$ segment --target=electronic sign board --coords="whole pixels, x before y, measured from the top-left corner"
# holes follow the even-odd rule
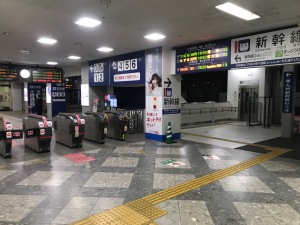
[[[230,40],[224,40],[222,41],[218,41],[206,43],[197,44],[190,46],[183,47],[176,49],[176,74],[186,74],[198,72],[216,71],[223,70],[228,70],[230,65]]]
[[[62,69],[60,68],[36,68],[32,67],[32,80],[33,82],[42,83],[58,83],[62,82]]]
[[[17,66],[13,65],[5,64],[0,64],[0,81],[17,81],[18,79],[18,70]]]

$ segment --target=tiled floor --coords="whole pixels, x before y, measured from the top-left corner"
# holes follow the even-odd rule
[[[165,189],[228,167],[263,154],[261,153],[231,148],[241,146],[241,144],[194,136],[186,134],[175,144],[170,145],[144,139],[142,134],[127,135],[125,142],[107,139],[105,144],[98,144],[84,140],[82,148],[70,148],[57,144],[52,140],[50,153],[38,153],[23,147],[23,140],[13,140],[13,157],[9,159],[0,158],[0,225],[58,225],[67,224],[83,218],[115,207]],[[196,225],[200,224],[219,225],[241,225],[258,224],[267,225],[300,224],[300,165],[298,160],[278,157],[207,185],[196,189],[156,205],[169,213],[155,221],[158,225]],[[187,133],[226,138],[238,141],[255,142],[278,136],[278,127],[273,130],[256,127],[248,128],[244,126],[228,125],[218,125],[183,131]],[[96,160],[85,163],[76,163],[63,156],[71,153],[82,153]],[[9,117],[8,120],[20,127],[20,120]]]

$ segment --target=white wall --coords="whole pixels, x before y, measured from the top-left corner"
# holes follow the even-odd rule
[[[258,80],[259,90],[259,97],[264,97],[265,93],[265,68],[251,68],[249,69],[243,69],[229,70],[228,73],[228,83],[227,96],[227,100],[228,102],[229,100],[232,105],[232,107],[238,107],[238,97],[234,97],[235,92],[238,96],[239,91],[240,83],[240,81],[251,81],[248,83],[254,82]]]
[[[12,105],[12,111],[22,111],[23,97],[23,86],[25,86],[21,83],[11,83],[11,87]]]

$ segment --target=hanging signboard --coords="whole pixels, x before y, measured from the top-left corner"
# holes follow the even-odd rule
[[[225,40],[223,41],[219,41],[193,45],[176,49],[176,74],[186,74],[198,72],[202,72],[224,70],[228,70],[230,62],[230,40]]]
[[[234,39],[231,40],[231,68],[253,67],[264,66],[276,64],[280,64],[295,63],[300,62],[300,28],[298,27],[276,31],[255,35]]]
[[[284,72],[283,89],[283,107],[282,112],[285,113],[290,113],[292,112],[292,108],[293,92],[293,72]]]
[[[38,68],[32,67],[32,80],[33,82],[42,83],[57,83],[62,82],[62,69],[60,68],[44,68],[36,67]]]
[[[108,59],[103,59],[91,61],[88,63],[89,67],[89,85],[92,86],[108,86],[109,84],[109,59],[107,58]]]
[[[18,70],[17,66],[4,64],[0,64],[0,81],[17,81],[18,79]]]
[[[145,82],[145,51],[138,51],[140,52],[135,52],[127,54],[117,56],[110,58],[110,85],[117,85],[140,84],[144,84]]]

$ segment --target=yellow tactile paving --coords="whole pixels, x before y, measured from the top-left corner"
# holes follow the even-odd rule
[[[192,190],[216,181],[266,161],[283,154],[290,150],[274,147],[256,144],[251,144],[243,142],[200,135],[194,135],[197,136],[232,142],[264,148],[265,150],[269,150],[270,152],[229,167],[218,171],[172,187],[147,196],[145,197],[107,211],[79,221],[72,224],[75,225],[114,225],[116,224],[121,225],[156,225],[158,224],[152,221],[158,218],[166,214],[167,212],[154,206],[155,205],[162,202],[185,193]]]

